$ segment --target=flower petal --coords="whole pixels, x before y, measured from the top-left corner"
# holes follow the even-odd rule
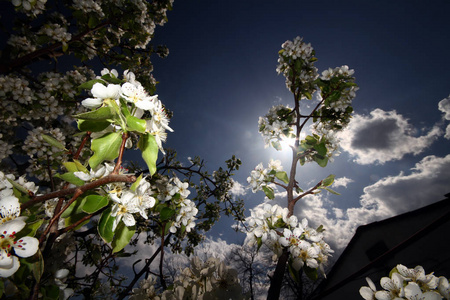
[[[2,198],[0,201],[0,224],[11,220],[17,218],[20,214],[20,204],[18,199],[14,196],[9,196]]]
[[[91,180],[91,175],[87,173],[80,171],[76,171],[78,172],[74,172],[74,175],[80,179],[84,181],[88,181]]]
[[[20,231],[25,227],[26,223],[21,219],[15,219],[0,225],[0,234],[10,235],[11,234],[16,233]]]
[[[135,224],[135,220],[132,214],[126,213],[122,215],[124,216],[123,217],[122,219],[124,223],[127,227],[132,226],[136,225]]]
[[[33,255],[37,252],[39,244],[39,240],[33,237],[26,236],[15,242],[17,242],[14,246],[14,248],[15,254],[19,256],[24,258],[29,257]]]
[[[0,269],[0,277],[6,278],[12,275],[19,269],[20,265],[19,259],[15,256],[11,256],[12,259],[11,260],[10,264],[7,266],[1,266]]]
[[[359,292],[362,297],[366,300],[373,300],[374,298],[374,293],[372,289],[366,286],[364,286],[360,288]]]
[[[88,108],[96,108],[102,105],[103,102],[102,99],[96,98],[87,98],[81,102],[82,105]]]

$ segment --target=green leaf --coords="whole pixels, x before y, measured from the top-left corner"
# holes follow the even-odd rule
[[[310,93],[306,91],[303,92],[303,93],[308,100],[311,100],[312,98],[312,97],[311,93]]]
[[[59,178],[65,181],[78,186],[81,186],[85,184],[85,182],[81,179],[76,176],[75,176],[73,172],[66,172],[68,173],[61,174],[57,174],[53,177]]]
[[[111,214],[112,209],[110,208],[109,208],[104,211],[103,212],[99,221],[98,226],[98,230],[99,234],[106,243],[110,243],[113,240],[114,234],[113,230],[112,230],[114,222],[116,218],[117,217],[112,217]]]
[[[282,149],[282,147],[280,143],[281,142],[276,141],[272,141],[271,143],[273,148],[279,151],[283,150]]]
[[[95,121],[102,120],[108,120],[112,119],[115,115],[113,110],[109,107],[105,106],[92,111],[75,115],[73,117],[78,119],[87,120],[97,120]]]
[[[74,162],[78,170],[79,171],[84,172],[88,172],[87,168],[79,161],[77,160],[72,161]]]
[[[124,81],[114,76],[110,76],[112,75],[110,73],[103,75],[101,78],[105,80],[110,83],[115,84],[122,84]]]
[[[111,132],[106,134],[99,138],[93,139],[91,143],[91,148],[94,152],[94,154],[89,160],[89,164],[92,169],[96,168],[99,164],[106,160],[112,161],[117,158],[119,154],[119,150],[122,142],[122,132]]]
[[[43,134],[41,135],[45,142],[46,142],[50,145],[59,149],[63,150],[67,150],[63,144],[54,138],[50,136]]]
[[[288,263],[288,267],[289,273],[291,277],[296,283],[300,283],[301,276],[300,272],[295,269],[292,265],[293,260],[291,258]]]
[[[63,162],[64,167],[70,172],[76,172],[78,171],[77,164],[76,166],[75,162]]]
[[[317,144],[314,146],[314,148],[317,152],[318,154],[322,156],[326,156],[327,152],[327,148],[324,142]]]
[[[262,239],[263,238],[259,237],[256,239],[257,243],[257,250],[258,252],[261,247],[263,243],[262,244]]]
[[[35,280],[39,282],[41,278],[44,271],[44,263],[42,255],[40,250],[38,250],[36,254],[30,257],[21,259],[21,265],[25,266],[29,271],[31,271]]]
[[[305,137],[305,139],[306,143],[310,145],[313,145],[317,144],[317,139],[313,136],[309,135]]]
[[[148,133],[146,133],[141,135],[140,140],[139,138],[138,146],[142,153],[142,156],[148,167],[151,176],[152,175],[156,172],[156,163],[158,156],[158,146],[157,144],[154,136]]]
[[[328,162],[328,157],[321,156],[317,154],[313,156],[313,158],[316,163],[320,166],[322,167],[326,167],[326,166]]]
[[[324,188],[323,189],[331,193],[336,195],[340,195],[341,194],[329,188],[326,187]]]
[[[72,203],[62,214],[61,217],[66,218],[70,217],[69,216],[78,214],[83,213],[82,207],[83,207],[85,200],[86,197],[80,197]]]
[[[6,178],[8,181],[13,187],[14,188],[22,193],[26,195],[28,195],[28,190],[24,187],[15,181],[8,178]]]
[[[112,240],[113,253],[121,251],[126,245],[128,245],[131,239],[135,233],[135,226],[129,227],[128,227],[122,222],[120,222],[115,231],[115,233],[113,241]]]
[[[308,278],[314,281],[317,280],[318,276],[318,274],[317,269],[311,268],[309,267],[305,264],[303,267],[303,271],[304,271]]]
[[[168,207],[163,207],[161,211],[160,212],[160,218],[161,222],[163,222],[169,220],[176,212],[176,211]]]
[[[128,129],[131,131],[135,131],[141,133],[145,133],[146,129],[146,121],[144,120],[130,115],[126,117],[127,125]]]
[[[274,190],[271,188],[267,186],[262,186],[262,188],[267,197],[271,200],[273,200],[275,198],[274,195]]]
[[[133,190],[131,191],[135,192],[137,187],[139,186],[140,182],[142,179],[142,173],[141,173],[134,183],[131,185],[130,190]]]
[[[105,130],[111,123],[110,121],[102,120],[84,120],[81,119],[77,120],[79,130],[85,132],[89,131],[90,132],[99,132]]]
[[[24,228],[17,234],[17,238],[20,238],[25,236],[29,236],[33,237],[35,236],[37,231],[41,226],[44,221],[44,219],[40,219],[38,220],[33,222],[27,223],[26,224]]]
[[[277,171],[275,175],[277,179],[278,179],[285,183],[285,184],[289,184],[289,179],[287,173],[284,171]]]
[[[84,89],[88,90],[92,89],[92,88],[95,83],[99,83],[103,84],[106,83],[102,80],[98,79],[94,79],[82,84],[78,87],[80,89]]]
[[[108,205],[109,201],[108,196],[103,196],[93,194],[95,195],[88,195],[84,204],[82,208],[83,211],[89,214],[94,213],[107,205]]]
[[[46,284],[45,286],[41,286],[41,292],[44,300],[53,300],[64,299],[64,297],[59,293],[63,294],[64,293],[57,285],[53,284]]]
[[[42,254],[40,250],[37,251],[38,257],[38,258],[32,265],[32,267],[33,275],[36,281],[39,282],[43,274],[44,270],[44,262]]]
[[[164,223],[161,225],[165,227],[160,228],[159,233],[160,231],[161,236],[166,236],[169,232],[171,225],[172,227],[173,222],[166,222],[168,223]]]
[[[93,28],[98,25],[99,21],[95,16],[91,15],[89,18],[88,22],[88,26],[89,28]]]
[[[324,187],[326,187],[331,186],[335,179],[335,175],[331,174],[328,176],[323,180],[322,179],[322,184],[320,184]]]

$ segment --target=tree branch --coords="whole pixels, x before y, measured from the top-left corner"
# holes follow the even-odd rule
[[[39,196],[36,196],[27,202],[23,203],[21,206],[21,210],[24,210],[36,204],[50,199],[64,197],[73,194],[78,190],[82,191],[83,193],[91,189],[93,189],[109,183],[118,182],[123,182],[132,183],[136,181],[136,177],[133,175],[121,175],[111,174],[92,182],[86,184],[82,186],[73,188],[60,190],[43,195]]]

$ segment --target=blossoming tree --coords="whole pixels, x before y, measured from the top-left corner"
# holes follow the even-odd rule
[[[0,294],[15,298],[34,299],[64,299],[75,293],[89,298],[110,296],[127,297],[136,283],[151,272],[151,265],[159,254],[159,269],[154,271],[162,288],[167,288],[164,271],[164,249],[181,250],[188,254],[223,213],[242,219],[242,203],[233,201],[229,192],[233,184],[231,177],[241,162],[233,156],[224,167],[210,173],[205,170],[204,162],[198,157],[190,159],[188,165],[179,163],[173,150],[163,148],[163,143],[172,130],[169,124],[171,114],[155,93],[156,82],[152,75],[151,54],[155,52],[164,58],[168,52],[166,48],[151,45],[155,27],[166,22],[166,11],[172,7],[172,1],[97,1],[75,0],[70,2],[13,0],[10,7],[16,19],[2,19],[16,22],[1,54],[0,69],[0,117],[3,125],[0,129],[0,228]],[[134,246],[139,240],[160,245],[156,252],[145,254],[145,261],[134,259]],[[141,153],[145,168],[125,162],[124,154],[130,147]],[[132,277],[127,279],[118,270],[120,260],[130,260],[124,263],[132,267]],[[106,66],[115,66],[125,71],[119,72]]]
[[[302,38],[298,37],[291,41],[286,41],[279,52],[277,72],[286,78],[286,87],[294,95],[293,107],[282,105],[272,107],[267,114],[259,119],[259,130],[265,141],[266,146],[281,150],[285,141],[294,141],[288,146],[292,152],[292,163],[288,172],[284,171],[280,161],[271,160],[266,169],[261,162],[252,172],[248,180],[253,192],[263,191],[268,199],[275,199],[275,189],[281,188],[286,194],[286,207],[267,203],[251,212],[251,216],[246,219],[248,226],[248,243],[257,244],[259,248],[264,245],[273,251],[277,264],[268,293],[268,299],[278,299],[280,293],[283,276],[287,265],[292,278],[301,285],[302,271],[311,279],[317,279],[319,271],[325,272],[323,268],[333,251],[323,239],[324,227],[310,228],[307,218],[300,221],[294,214],[295,205],[305,196],[318,193],[324,190],[336,194],[330,187],[334,180],[334,175],[329,176],[308,189],[302,188],[296,180],[297,167],[313,161],[323,168],[338,152],[338,141],[335,135],[348,124],[352,111],[352,101],[358,88],[354,82],[353,71],[346,66],[324,70],[320,77],[314,64],[316,60],[315,53],[311,45],[303,42]],[[308,111],[303,104],[304,101],[313,101],[313,108]]]

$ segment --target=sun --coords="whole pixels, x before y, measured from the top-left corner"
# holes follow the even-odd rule
[[[295,144],[295,137],[289,137],[283,136],[281,140],[280,139],[280,144],[283,150],[291,149]]]
[[[286,150],[291,149],[294,145],[295,147],[295,135],[293,134],[292,133],[289,137],[284,135],[282,137],[280,141],[280,144],[282,148],[282,150]],[[300,132],[300,140],[304,139],[306,136],[306,134],[302,132],[301,134]]]

